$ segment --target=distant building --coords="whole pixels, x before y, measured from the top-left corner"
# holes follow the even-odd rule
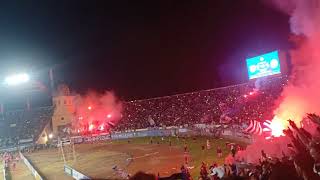
[[[57,134],[61,132],[65,132],[66,133],[71,130],[71,126],[75,111],[74,101],[76,96],[71,94],[69,89],[68,86],[64,85],[59,85],[61,86],[58,86],[57,92],[54,94],[53,99],[54,110],[52,118],[52,129],[54,134]]]

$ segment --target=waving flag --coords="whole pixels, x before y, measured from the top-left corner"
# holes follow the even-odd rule
[[[271,137],[271,121],[269,120],[263,121],[265,122],[260,122],[255,120],[251,120],[249,125],[244,131],[244,132],[249,134],[260,135],[265,134],[263,135],[267,138],[265,139],[270,139]]]
[[[250,122],[249,126],[243,131],[250,134],[261,135],[262,135],[263,130],[262,126],[260,122],[255,120],[250,120]]]

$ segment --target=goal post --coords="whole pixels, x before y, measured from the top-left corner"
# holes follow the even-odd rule
[[[59,154],[61,153],[62,158],[64,162],[64,164],[67,164],[68,161],[76,161],[76,154],[75,149],[74,142],[71,137],[67,137],[65,138],[58,138],[58,146]]]

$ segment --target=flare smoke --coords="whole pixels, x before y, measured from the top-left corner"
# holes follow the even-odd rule
[[[292,34],[292,39],[295,44],[295,49],[290,51],[293,68],[288,85],[285,87],[281,97],[281,102],[279,106],[274,112],[275,116],[274,121],[280,121],[285,129],[288,125],[287,119],[291,119],[294,120],[298,126],[306,113],[320,113],[320,99],[320,74],[320,0],[272,0],[272,2],[277,8],[290,16],[289,22]]]
[[[288,127],[288,119],[294,120],[299,127],[300,123],[306,113],[320,113],[320,78],[320,52],[320,0],[267,0],[268,3],[272,2],[272,5],[290,16],[289,22],[292,34],[290,39],[295,43],[295,48],[290,51],[291,59],[293,67],[289,82],[285,87],[279,100],[280,104],[274,112],[275,118],[271,121],[278,126],[283,126],[277,128],[282,130]],[[282,157],[282,152],[287,154],[288,149],[286,146],[290,141],[287,136],[277,138],[272,141],[266,141],[260,136],[255,142],[247,147],[246,151],[237,154],[239,157],[244,158],[249,162],[258,162],[260,155],[256,152],[264,151],[271,156]]]
[[[75,108],[76,118],[74,124],[73,122],[74,127],[79,128],[92,124],[93,125],[97,125],[116,124],[121,117],[122,104],[114,94],[115,93],[107,91],[101,94],[92,91],[82,96],[81,95],[77,96],[75,103]]]

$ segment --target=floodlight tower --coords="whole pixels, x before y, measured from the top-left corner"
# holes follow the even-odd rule
[[[23,84],[29,82],[30,78],[28,74],[26,73],[18,73],[20,74],[15,74],[7,76],[4,80],[4,83],[9,86],[15,86]]]
[[[1,79],[0,80],[0,84],[2,84],[2,88],[6,88],[10,91],[12,90],[14,91],[33,92],[45,92],[47,91],[50,95],[52,98],[54,90],[53,74],[53,70],[51,67],[48,72],[49,74],[50,87],[48,87],[41,82],[31,77],[31,75],[25,72],[12,74],[5,77],[4,78],[1,83]],[[26,96],[27,102],[27,109],[30,109],[30,96]],[[3,111],[3,104],[1,103],[0,109],[2,113]]]
[[[17,73],[9,75],[4,78],[3,83],[4,87],[9,88],[13,88],[17,89],[23,85],[29,83],[30,79],[30,78],[29,74],[25,73]],[[27,99],[27,107],[29,110],[30,106],[30,101],[28,97]],[[1,101],[1,113],[3,113],[3,104]]]

